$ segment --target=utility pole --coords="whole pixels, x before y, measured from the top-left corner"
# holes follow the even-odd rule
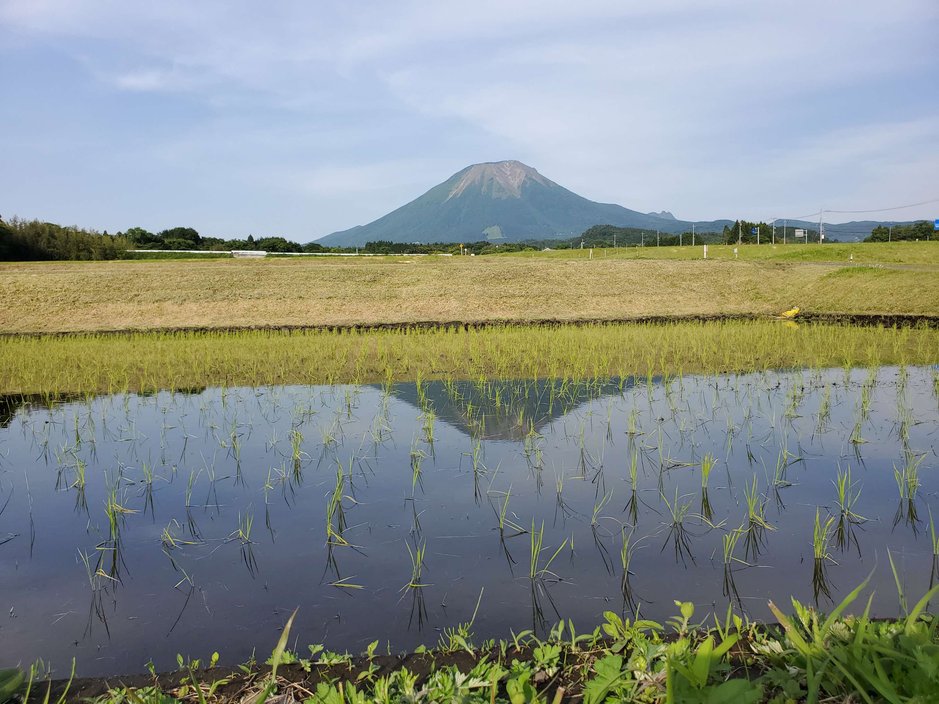
[[[656,246],[658,247],[660,243],[660,241],[659,230],[656,230]]]
[[[823,238],[823,214],[824,210],[821,209],[819,217],[819,243],[821,243]],[[806,238],[806,242],[807,240],[809,238]]]

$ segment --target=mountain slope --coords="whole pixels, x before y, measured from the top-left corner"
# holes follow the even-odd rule
[[[413,201],[370,223],[328,235],[318,240],[320,244],[331,246],[360,246],[370,241],[413,242],[466,242],[487,239],[502,241],[569,237],[579,234],[592,225],[603,224],[676,232],[691,225],[677,220],[669,213],[645,214],[616,205],[593,202],[576,194],[543,176],[534,169],[517,161],[502,161],[472,165],[460,171]]]

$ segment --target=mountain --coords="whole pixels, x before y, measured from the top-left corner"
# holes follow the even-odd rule
[[[329,234],[316,241],[321,245],[345,247],[362,246],[368,242],[383,241],[402,243],[476,242],[487,239],[496,242],[514,242],[526,240],[569,239],[596,225],[607,225],[644,230],[651,236],[657,231],[666,234],[689,233],[695,227],[698,233],[720,233],[725,226],[734,227],[735,220],[691,221],[678,220],[670,211],[643,213],[617,205],[591,201],[563,187],[540,174],[537,170],[518,161],[501,161],[476,164],[465,168],[409,203],[368,224]],[[874,227],[888,223],[868,221],[824,225],[828,240],[856,241],[867,237]],[[785,227],[790,237],[795,227],[817,231],[818,222],[779,219],[775,220],[778,233]]]
[[[572,237],[597,224],[607,224],[673,232],[689,230],[692,224],[677,220],[668,211],[646,214],[613,204],[596,203],[578,195],[543,176],[536,170],[518,161],[501,161],[476,164],[465,168],[411,202],[368,224],[333,233],[317,240],[319,244],[330,246],[361,246],[370,241],[413,242],[469,242],[482,240],[507,241]]]

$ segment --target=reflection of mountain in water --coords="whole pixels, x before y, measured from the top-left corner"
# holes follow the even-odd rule
[[[602,381],[532,380],[436,381],[432,382],[397,384],[392,387],[392,395],[418,408],[429,408],[440,419],[472,437],[521,441],[533,430],[537,432],[544,426],[584,404],[605,396],[618,395],[633,384],[633,379],[608,378]]]
[[[584,404],[606,396],[617,395],[634,384],[632,379],[609,378],[602,380],[510,380],[442,381],[395,384],[390,391],[395,397],[420,409],[428,408],[441,420],[473,438],[521,441],[533,430],[538,433],[544,426]],[[73,394],[0,395],[0,428],[7,427],[21,408],[27,410],[51,410],[63,404],[91,400],[91,396]],[[203,393],[206,388],[179,389],[172,393],[187,395]],[[134,395],[145,397],[156,394],[148,392]]]
[[[60,393],[58,394],[22,394],[0,395],[0,428],[5,428],[9,426],[16,414],[21,408],[27,410],[51,410],[63,404],[75,402],[81,400],[90,400],[98,395],[90,395],[75,393]],[[179,389],[173,392],[178,394],[191,395],[203,393],[207,387],[193,387],[195,388]],[[134,394],[140,397],[149,397],[154,396],[160,392],[147,391]],[[101,397],[107,394],[100,394]]]
[[[58,405],[74,401],[83,397],[78,394],[31,394],[25,395],[19,394],[0,395],[0,428],[5,428],[9,426],[19,409],[50,409]]]

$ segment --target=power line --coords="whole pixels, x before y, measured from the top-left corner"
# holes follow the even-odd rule
[[[865,214],[894,211],[939,202],[939,197],[910,204],[875,209],[857,210],[846,210],[822,209],[808,214],[787,218],[793,220],[806,220],[824,215],[829,213],[834,214]],[[783,218],[775,218],[778,220]]]
[[[904,209],[932,203],[939,202],[939,198],[936,198],[906,205],[883,208],[879,209],[865,210],[826,210],[823,212],[842,214],[858,214],[883,212]]]

